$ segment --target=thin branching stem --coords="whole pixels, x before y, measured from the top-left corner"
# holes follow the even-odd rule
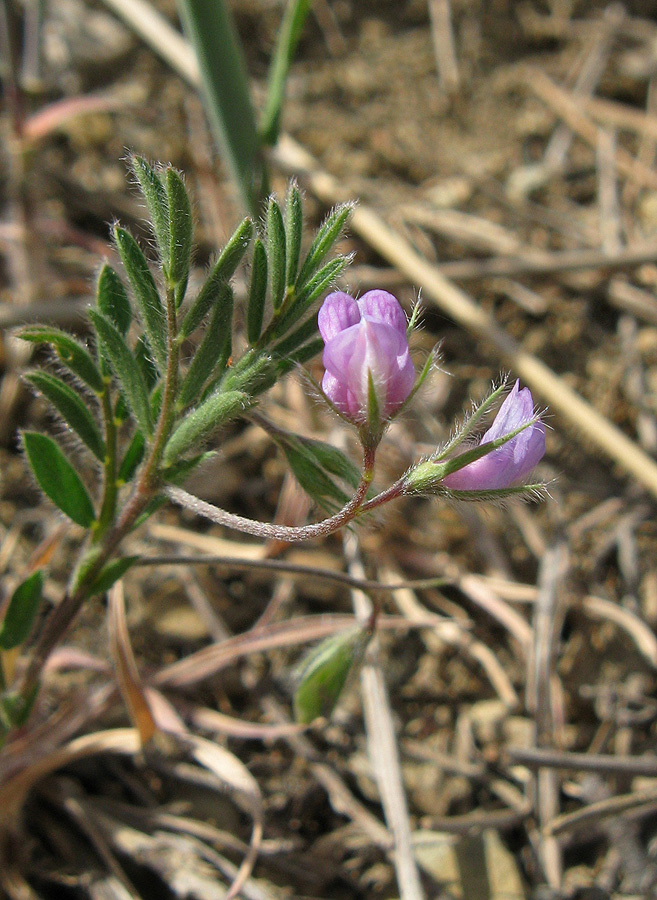
[[[217,524],[267,540],[278,540],[288,542],[299,542],[328,535],[336,531],[353,520],[362,506],[373,478],[375,453],[375,448],[365,448],[360,482],[354,495],[342,509],[332,516],[317,523],[295,527],[264,523],[231,513],[200,499],[178,487],[168,487],[165,492],[173,502]]]

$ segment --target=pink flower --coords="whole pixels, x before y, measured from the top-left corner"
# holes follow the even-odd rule
[[[323,391],[339,412],[354,423],[380,429],[382,423],[396,413],[409,395],[414,385],[416,372],[409,354],[406,317],[397,299],[385,290],[372,290],[357,300],[342,292],[331,293],[325,300],[318,314],[319,331],[325,343],[323,358],[325,369],[322,384]],[[379,423],[368,423],[368,401],[370,376],[378,407]]]
[[[518,380],[503,403],[490,429],[483,436],[479,444],[485,444],[500,438],[531,422],[526,428],[506,443],[477,460],[444,477],[442,485],[453,490],[466,491],[482,491],[507,488],[522,481],[538,463],[545,453],[545,426],[540,420],[532,421],[535,417],[533,398],[528,388],[520,389]]]

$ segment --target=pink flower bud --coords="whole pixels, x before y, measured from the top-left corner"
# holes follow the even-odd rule
[[[482,491],[507,488],[522,481],[538,463],[545,453],[545,425],[539,420],[532,422],[535,417],[533,399],[529,388],[520,389],[517,381],[503,403],[490,429],[483,436],[479,444],[485,444],[517,430],[524,424],[531,422],[526,428],[506,443],[477,460],[446,476],[441,482],[446,488],[462,491]]]
[[[322,388],[327,397],[344,416],[357,424],[377,427],[397,411],[410,394],[415,381],[415,370],[409,354],[406,317],[397,299],[386,291],[373,289],[357,300],[342,292],[331,293],[325,300],[318,314],[319,331],[325,343],[323,361],[326,370],[322,382]],[[374,387],[380,419],[380,423],[368,423],[368,396],[370,375]]]

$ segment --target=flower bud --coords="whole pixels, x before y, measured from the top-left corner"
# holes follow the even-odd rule
[[[479,446],[495,441],[522,428],[520,432],[506,442],[489,453],[444,477],[442,484],[449,489],[461,491],[482,491],[504,489],[521,482],[537,464],[545,453],[545,425],[535,416],[533,399],[529,388],[520,389],[518,380],[504,401],[492,425],[479,441]]]
[[[519,486],[545,453],[545,425],[535,414],[532,396],[528,388],[520,390],[518,380],[503,403],[492,425],[477,444],[471,445],[458,455],[450,454],[449,446],[460,443],[463,447],[463,431],[442,453],[420,463],[406,474],[404,489],[406,493],[444,493],[459,492],[460,496],[471,494],[475,497],[491,491],[502,491]]]
[[[415,378],[415,370],[409,353],[406,317],[397,299],[385,290],[372,290],[357,300],[342,292],[331,293],[325,300],[319,312],[318,320],[319,330],[325,343],[323,361],[326,370],[322,382],[322,389],[329,400],[344,417],[372,432],[380,432],[383,423],[398,411],[413,389]],[[374,414],[377,421],[371,421]]]

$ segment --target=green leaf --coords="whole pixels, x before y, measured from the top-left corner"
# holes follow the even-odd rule
[[[299,292],[317,270],[342,234],[353,208],[353,204],[345,204],[336,207],[327,217],[324,223],[320,228],[314,240],[303,264],[296,283],[296,288]]]
[[[159,381],[159,374],[150,352],[146,338],[142,335],[137,341],[133,353],[134,357],[141,372],[147,389],[150,393]]]
[[[191,305],[183,321],[180,331],[181,339],[189,336],[199,325],[219,295],[223,284],[229,281],[246,252],[254,230],[253,222],[247,217],[238,227],[224,248],[199,293]]]
[[[99,274],[97,285],[97,296],[96,301],[99,311],[111,321],[122,335],[126,335],[132,320],[132,311],[127,293],[117,273],[108,264],[104,264]]]
[[[296,675],[298,682],[293,701],[295,720],[303,724],[309,724],[319,717],[329,717],[349,679],[359,667],[372,634],[369,628],[355,627],[340,634],[327,638],[309,652],[297,668]]]
[[[207,451],[190,458],[179,460],[163,470],[163,477],[169,483],[176,485],[182,484],[188,476],[204,462],[215,457],[216,451]]]
[[[316,464],[348,484],[355,489],[360,482],[361,474],[359,467],[337,448],[324,442],[306,438],[302,438],[305,449],[315,460]]]
[[[142,460],[144,455],[145,445],[145,439],[143,435],[140,431],[136,431],[122,459],[117,476],[117,483],[120,485],[125,484],[132,480],[137,468]]]
[[[101,373],[90,354],[79,343],[66,333],[58,329],[41,326],[32,326],[24,329],[19,332],[21,339],[37,344],[48,344],[52,345],[59,359],[72,372],[86,383],[96,394],[101,394],[105,387]]]
[[[289,466],[297,481],[302,488],[317,505],[328,512],[333,512],[343,507],[347,502],[349,498],[345,491],[341,490],[317,465],[315,461],[299,447],[289,442],[281,443]]]
[[[254,402],[248,395],[240,391],[218,391],[207,398],[195,409],[190,412],[179,424],[170,438],[165,448],[163,459],[165,465],[170,465],[185,453],[194,448],[220,426],[244,412]]]
[[[360,482],[360,470],[340,450],[328,444],[283,431],[272,432],[272,438],[284,453],[292,471],[300,485],[319,506],[329,511],[342,507],[349,500],[349,494],[329,476],[334,476],[354,489]]]
[[[167,327],[165,314],[156,285],[145,257],[132,235],[124,229],[117,226],[114,230],[116,246],[129,279],[144,328],[154,359],[160,371],[165,372],[167,357]]]
[[[324,349],[324,343],[320,336],[294,351],[282,360],[278,361],[277,371],[281,374],[285,374],[297,366],[302,365],[317,356]]]
[[[95,519],[93,505],[81,478],[56,443],[48,436],[35,432],[24,432],[22,436],[25,450],[31,468],[39,485],[48,498],[63,512],[76,523],[89,529]]]
[[[98,311],[90,310],[89,314],[97,333],[100,344],[120,384],[124,398],[142,431],[147,435],[152,434],[152,421],[148,393],[141,369],[122,336],[114,326]]]
[[[195,354],[181,386],[178,398],[178,406],[183,409],[197,400],[207,380],[214,372],[224,370],[230,356],[232,341],[231,325],[233,309],[233,293],[230,285],[223,281],[219,293],[219,298],[214,307],[210,321],[205,331],[202,341]]]
[[[27,640],[36,614],[42,599],[43,575],[42,570],[37,570],[20,584],[14,591],[8,605],[0,630],[0,649],[9,650],[22,644]]]
[[[31,711],[39,691],[40,684],[37,680],[27,697],[15,691],[4,693],[0,698],[0,735],[3,731],[6,732],[14,728],[20,728],[25,724]]]
[[[282,357],[286,357],[312,337],[317,334],[318,328],[316,319],[312,317],[305,321],[302,325],[273,347],[272,352],[276,355]]]
[[[350,257],[339,256],[326,264],[316,273],[298,294],[296,299],[287,312],[283,314],[272,330],[273,337],[281,337],[289,327],[297,323],[306,313],[317,299],[334,284],[336,280],[348,266],[351,261]]]
[[[271,197],[269,202],[266,219],[267,235],[267,253],[268,261],[269,293],[275,313],[281,306],[285,295],[286,281],[286,237],[281,210],[275,198]]]
[[[277,375],[277,362],[268,354],[252,350],[245,353],[234,366],[228,369],[222,381],[222,388],[226,390],[238,390],[243,391],[253,396],[269,388],[275,383]]]
[[[44,372],[31,372],[24,377],[47,398],[60,414],[66,423],[72,428],[100,462],[104,462],[106,452],[105,445],[95,420],[86,404],[77,392],[59,378]]]
[[[247,337],[250,345],[254,345],[260,336],[263,322],[267,288],[267,255],[262,242],[258,237],[254,244],[251,278],[247,307]]]
[[[289,289],[295,285],[299,262],[303,227],[303,216],[301,196],[297,183],[291,182],[288,191],[286,206],[286,223],[285,227],[286,241],[286,285]]]
[[[169,203],[167,192],[157,171],[142,157],[135,155],[130,158],[130,164],[139,184],[146,203],[157,245],[161,262],[166,272],[168,272],[170,252]]]
[[[169,261],[167,277],[170,283],[175,286],[186,285],[188,279],[191,259],[193,220],[190,201],[182,178],[178,172],[169,166],[166,171],[166,189],[168,200],[170,223],[170,244]],[[184,294],[184,290],[178,298],[178,302],[182,301]]]
[[[311,0],[288,0],[279,32],[278,42],[272,59],[268,79],[268,93],[260,124],[260,133],[262,142],[272,147],[277,142],[288,71],[300,37],[302,29],[311,5]]]
[[[115,559],[105,565],[101,570],[99,574],[92,584],[89,589],[89,596],[104,593],[110,589],[114,583],[122,577],[141,557],[135,556],[128,556]]]
[[[191,43],[199,65],[205,106],[219,146],[239,189],[246,209],[254,215],[258,213],[258,203],[264,171],[242,49],[228,4],[223,0],[178,0],[177,5],[184,30]]]

